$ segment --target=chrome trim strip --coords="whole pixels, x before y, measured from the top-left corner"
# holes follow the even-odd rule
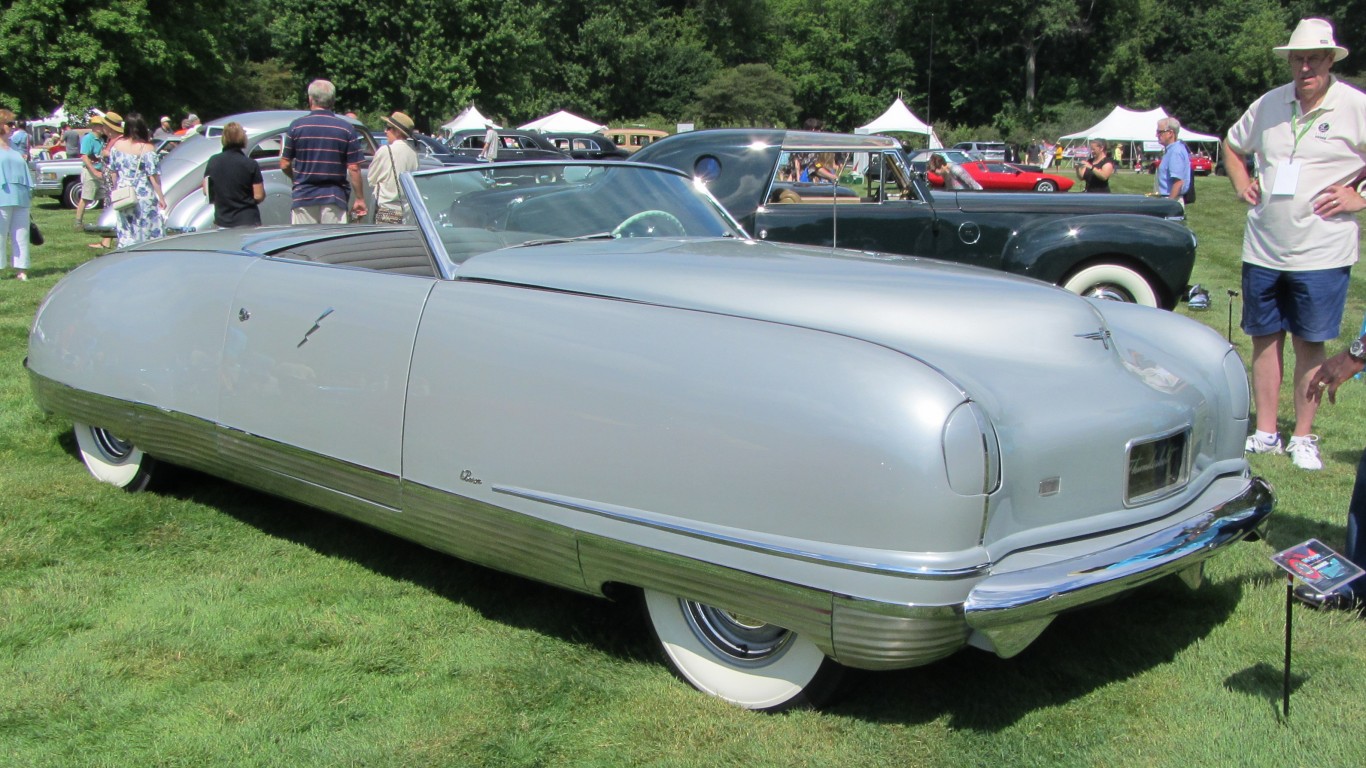
[[[1199,515],[1165,529],[1112,548],[1052,564],[986,577],[972,589],[963,607],[967,624],[991,637],[998,653],[1006,658],[1022,649],[1038,633],[1031,625],[1046,620],[1063,611],[1105,599],[1167,575],[1193,567],[1223,547],[1243,539],[1259,527],[1275,506],[1274,490],[1263,480],[1254,476],[1240,494]],[[1028,636],[1012,636],[1012,625],[1018,625]]]
[[[28,370],[35,398],[43,409],[77,421],[103,427],[134,444],[153,457],[206,472],[250,486],[259,487],[307,504],[331,510],[329,503],[313,498],[319,495],[348,497],[363,510],[397,512],[400,506],[399,476],[339,460],[183,413],[169,411],[144,403],[127,401],[74,388]],[[343,513],[370,523],[368,514]]]
[[[586,501],[514,487],[494,485],[495,492],[595,515],[606,518],[755,552],[778,555],[784,557],[844,569],[883,575],[938,580],[957,580],[982,575],[989,570],[991,564],[987,563],[957,569],[938,569],[922,567],[909,567],[860,561],[713,532],[675,522],[669,522],[647,517],[642,513],[633,513],[620,509],[612,509]]]

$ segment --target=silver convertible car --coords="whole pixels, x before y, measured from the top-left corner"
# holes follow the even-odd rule
[[[750,239],[703,188],[674,170],[631,163],[558,161],[420,171],[401,180],[414,209],[407,225],[220,230],[168,238],[116,252],[72,271],[44,301],[33,323],[26,366],[39,405],[71,421],[84,463],[101,481],[140,490],[161,462],[187,466],[337,513],[470,561],[592,595],[638,595],[667,663],[694,687],[750,709],[773,710],[822,701],[844,667],[879,670],[924,665],[971,645],[1009,658],[1034,640],[1058,613],[1107,600],[1170,573],[1197,584],[1206,557],[1255,532],[1274,506],[1271,491],[1243,459],[1250,398],[1242,360],[1214,331],[1173,313],[1083,298],[1041,282],[930,260],[767,243]]]

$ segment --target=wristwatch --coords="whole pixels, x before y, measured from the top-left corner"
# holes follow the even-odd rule
[[[1347,351],[1348,355],[1356,362],[1366,364],[1366,346],[1360,338],[1356,338],[1350,345]]]

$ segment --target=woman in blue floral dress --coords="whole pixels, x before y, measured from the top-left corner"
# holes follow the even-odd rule
[[[129,113],[121,126],[123,135],[110,145],[108,152],[107,174],[113,178],[109,185],[112,194],[117,194],[119,189],[132,187],[136,203],[118,211],[117,233],[119,246],[123,247],[163,236],[165,228],[165,213],[167,205],[162,190],[159,173],[159,156],[151,140],[150,130],[139,113]]]

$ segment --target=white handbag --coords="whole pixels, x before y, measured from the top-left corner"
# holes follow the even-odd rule
[[[137,203],[135,192],[132,186],[123,186],[115,189],[111,196],[111,205],[117,211],[122,211],[132,207]]]

